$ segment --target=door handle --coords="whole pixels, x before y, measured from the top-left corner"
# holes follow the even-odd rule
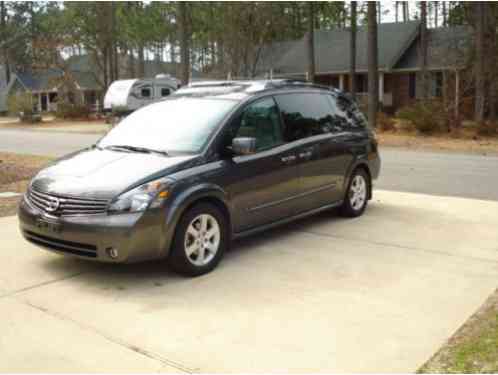
[[[281,160],[283,163],[288,163],[292,162],[296,160],[296,156],[294,155],[290,155],[288,156],[282,157]]]
[[[306,151],[308,152],[303,152],[299,154],[299,157],[302,158],[310,158],[312,155],[312,151]]]

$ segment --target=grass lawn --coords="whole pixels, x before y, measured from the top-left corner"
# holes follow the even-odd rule
[[[489,297],[487,301],[448,341],[418,372],[421,373],[498,373],[498,288],[493,295]]]
[[[9,153],[0,153],[0,192],[11,192],[24,193],[31,178],[44,166],[53,159],[48,157],[25,155]],[[0,217],[13,215],[16,213],[17,207],[20,197],[0,198]]]

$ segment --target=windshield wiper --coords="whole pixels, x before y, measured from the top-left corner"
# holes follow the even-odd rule
[[[105,147],[105,149],[115,149],[128,151],[132,152],[147,153],[153,153],[160,154],[165,156],[169,156],[169,155],[166,151],[160,150],[156,150],[143,147],[132,146],[128,145],[113,145]]]

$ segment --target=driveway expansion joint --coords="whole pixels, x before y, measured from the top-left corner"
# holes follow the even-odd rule
[[[180,372],[190,374],[201,371],[199,370],[201,369],[188,367],[178,362],[170,360],[157,353],[139,347],[128,343],[122,340],[102,332],[90,326],[81,323],[62,314],[55,312],[50,309],[21,298],[13,297],[18,301],[52,317],[60,320],[74,324],[84,330],[95,334],[114,344],[135,352],[143,356],[156,361],[164,365],[174,368]]]
[[[311,231],[302,230],[298,230],[298,232],[314,235],[321,237],[333,238],[348,241],[352,241],[371,244],[379,246],[387,246],[394,247],[402,249],[411,250],[430,253],[454,258],[458,258],[466,260],[470,260],[487,263],[493,264],[494,263],[498,264],[498,260],[484,259],[486,258],[468,256],[459,254],[453,254],[439,250],[416,247],[396,244],[386,242],[365,240],[363,239],[355,239],[341,236],[333,235]],[[491,249],[484,249],[482,250],[498,251],[497,249],[489,250]]]

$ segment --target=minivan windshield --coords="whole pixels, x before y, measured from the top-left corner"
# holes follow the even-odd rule
[[[148,149],[156,151],[197,153],[202,149],[221,121],[238,102],[232,100],[178,97],[172,97],[162,102],[149,105],[132,113],[124,119],[97,143],[99,147],[104,148],[131,146],[127,149]]]

